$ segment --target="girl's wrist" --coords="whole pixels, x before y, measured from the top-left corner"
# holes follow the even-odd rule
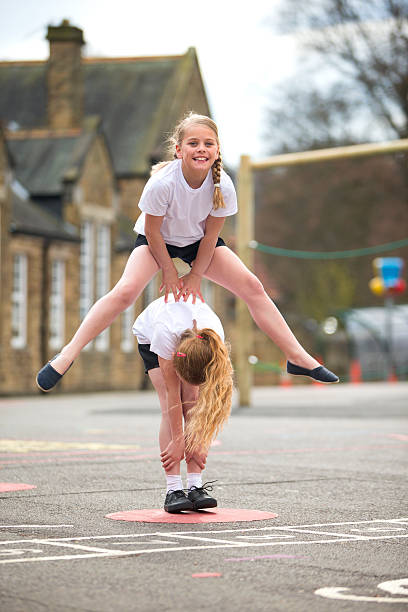
[[[182,431],[183,432],[179,433],[174,432],[172,435],[172,440],[174,443],[178,443],[183,440],[184,440],[184,432]]]
[[[170,272],[174,270],[177,271],[175,266],[172,260],[170,258],[170,261],[163,264],[161,268],[163,272]]]

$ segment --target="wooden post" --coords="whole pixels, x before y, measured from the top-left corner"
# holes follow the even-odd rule
[[[367,143],[333,148],[299,152],[277,155],[257,161],[251,163],[251,167],[258,170],[267,169],[273,167],[305,164],[316,163],[340,159],[346,159],[358,157],[365,157],[373,155],[380,155],[393,153],[408,150],[408,139],[402,139],[398,140],[376,143]]]
[[[250,156],[242,155],[238,176],[238,207],[237,230],[237,253],[243,263],[251,270],[253,269],[253,251],[249,246],[250,241],[254,239],[254,212],[253,183]],[[244,301],[237,297],[236,302],[236,343],[235,350],[236,358],[237,378],[240,406],[249,406],[252,380],[252,373],[248,358],[252,351],[253,339],[253,323],[252,318]]]

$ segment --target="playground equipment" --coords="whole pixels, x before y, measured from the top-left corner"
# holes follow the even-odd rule
[[[393,345],[393,325],[394,295],[405,292],[406,286],[406,282],[401,276],[404,263],[403,259],[398,257],[374,258],[373,265],[374,269],[377,274],[369,283],[369,287],[374,294],[378,296],[384,296],[385,318],[385,346],[387,354],[387,367],[386,378],[390,381],[395,380]]]
[[[238,197],[239,209],[237,223],[237,253],[246,266],[253,270],[254,259],[252,250],[257,247],[254,234],[254,198],[253,171],[266,169],[274,167],[304,164],[343,159],[394,153],[408,150],[408,138],[380,143],[371,143],[278,155],[270,157],[257,161],[252,161],[249,155],[242,155],[238,175]],[[252,368],[248,360],[253,351],[252,346],[252,319],[245,304],[242,300],[236,300],[236,323],[237,327],[236,360],[237,381],[241,406],[249,406],[252,381]],[[400,246],[407,241],[399,241]]]

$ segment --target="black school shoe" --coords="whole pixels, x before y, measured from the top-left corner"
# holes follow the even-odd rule
[[[52,361],[54,361],[59,355],[59,354],[55,356],[38,372],[36,380],[37,385],[42,391],[47,392],[51,390],[55,386],[68,370],[72,365],[73,361],[63,374],[58,373],[51,365]]]
[[[189,489],[188,494],[188,499],[192,502],[194,510],[198,510],[203,509],[217,507],[217,500],[209,495],[208,496],[207,490],[212,490],[213,488],[209,483],[205,483],[202,487],[198,487],[194,486]]]
[[[185,510],[193,510],[193,504],[187,497],[183,490],[178,490],[174,491],[170,490],[166,495],[164,506],[164,510],[169,513],[178,513]]]
[[[319,366],[313,369],[309,369],[301,367],[291,363],[290,361],[287,361],[287,373],[294,375],[301,375],[310,377],[319,382],[324,383],[339,383],[339,378],[335,374],[323,366]]]

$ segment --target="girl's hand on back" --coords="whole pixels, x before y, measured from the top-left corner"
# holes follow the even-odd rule
[[[169,302],[168,301],[168,297],[169,293],[173,293],[175,301],[179,301],[180,293],[183,285],[181,277],[180,279],[174,266],[166,270],[162,270],[162,282],[159,289],[160,294],[164,289],[165,295],[165,303]]]
[[[164,469],[168,470],[172,468],[175,464],[179,463],[184,457],[185,449],[184,439],[181,437],[176,440],[172,440],[167,447],[161,454],[161,458],[162,464]]]
[[[200,287],[201,281],[201,276],[191,271],[180,279],[182,282],[182,288],[178,294],[178,298],[182,297],[186,302],[190,295],[193,295],[193,304],[195,304],[197,296],[204,302]]]
[[[186,453],[186,463],[193,461],[194,461],[202,471],[205,467],[208,452],[206,451],[193,451],[195,452]]]

